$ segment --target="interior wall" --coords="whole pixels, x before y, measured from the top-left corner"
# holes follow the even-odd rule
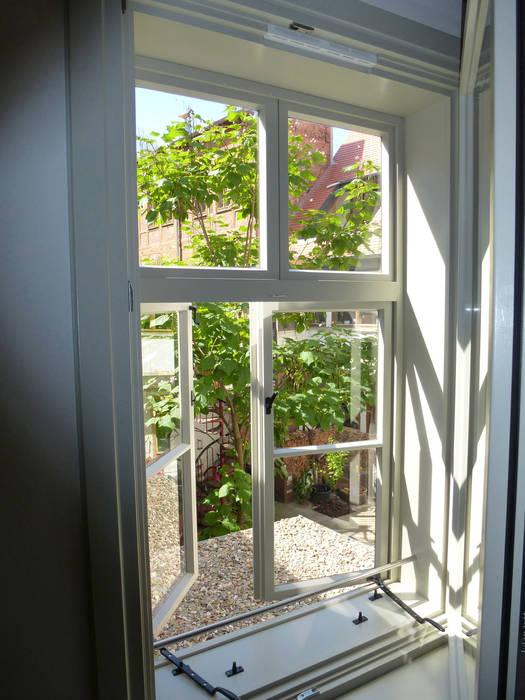
[[[3,648],[0,693],[1,698],[70,698],[92,700],[96,695],[91,648],[89,587],[77,425],[76,383],[70,245],[66,74],[65,3],[60,0],[33,0],[29,3],[7,2],[2,7],[4,66],[2,73],[2,147],[1,151],[3,244],[0,259],[0,294],[3,301],[0,353],[2,486],[2,628]]]
[[[401,481],[401,543],[402,557],[415,552],[418,560],[402,569],[403,580],[423,595],[441,601],[446,542],[447,482],[446,476],[447,434],[447,416],[448,336],[450,212],[450,99],[445,97],[438,103],[416,113],[406,119],[407,222],[406,245],[405,350],[405,381],[406,403],[403,470]]]

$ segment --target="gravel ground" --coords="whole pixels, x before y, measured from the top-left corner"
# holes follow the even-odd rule
[[[180,544],[180,536],[182,524],[179,520],[179,514],[182,510],[179,500],[180,494],[175,480],[162,473],[154,475],[147,480],[147,499],[151,592],[152,606],[155,607],[165,596],[184,568],[184,559],[183,548]]]
[[[159,638],[180,633],[262,606],[253,596],[252,529],[242,531],[203,541],[198,544],[199,576],[186,598],[157,635]],[[374,566],[374,548],[331,530],[302,516],[297,516],[275,522],[275,579],[278,584],[368,568]],[[148,480],[148,509],[152,594],[152,605],[161,600],[180,571],[182,564],[178,542],[178,515],[176,486],[172,480],[159,475]],[[336,595],[340,591],[334,590],[279,609],[182,642],[172,648],[179,649],[276,616],[306,604]]]

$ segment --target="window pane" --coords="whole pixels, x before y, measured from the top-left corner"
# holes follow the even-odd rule
[[[274,413],[275,443],[279,447],[327,444],[331,442],[352,442],[376,438],[378,315],[377,310],[352,310],[341,312],[322,312],[280,313],[274,315],[274,345],[273,349],[274,387],[278,393],[273,405]]]
[[[177,314],[173,313],[142,314],[141,323],[143,389],[146,463],[149,464],[181,442],[180,431],[181,422],[180,415]]]
[[[374,566],[375,548],[375,513],[376,449],[368,449],[354,452],[345,452],[287,458],[276,464],[276,491],[274,535],[275,549],[275,585],[355,571]]]
[[[380,271],[382,267],[381,153],[381,137],[295,118],[289,118],[289,259],[291,269],[339,271]]]
[[[137,167],[139,222],[139,261],[141,265],[188,266],[202,268],[259,268],[259,244],[258,203],[259,187],[257,157],[258,151],[258,113],[240,106],[148,90],[136,89],[137,117]]]
[[[180,460],[175,460],[147,479],[147,496],[148,530],[152,609],[162,602],[173,586],[185,571],[183,525],[183,490],[182,465]]]

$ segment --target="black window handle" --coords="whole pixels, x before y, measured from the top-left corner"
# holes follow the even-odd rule
[[[272,411],[272,409],[273,403],[278,393],[276,390],[271,396],[265,398],[265,411],[266,415],[270,415]]]

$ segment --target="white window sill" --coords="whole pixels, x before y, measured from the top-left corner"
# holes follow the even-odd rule
[[[343,692],[367,682],[431,648],[446,643],[448,637],[427,624],[420,625],[386,596],[371,603],[367,598],[372,594],[369,590],[354,592],[286,614],[277,619],[257,624],[176,653],[197,673],[214,686],[224,687],[241,697],[262,699],[293,698],[311,686],[333,695],[336,688]],[[205,691],[183,674],[172,676],[173,665],[163,661],[157,665],[155,675],[157,700],[171,700],[176,697],[192,700],[202,698]],[[234,661],[246,670],[228,679],[224,673]],[[416,605],[420,614],[427,614],[415,596],[403,595],[403,599],[410,605]],[[356,626],[353,622],[360,610],[368,618],[367,622]]]

